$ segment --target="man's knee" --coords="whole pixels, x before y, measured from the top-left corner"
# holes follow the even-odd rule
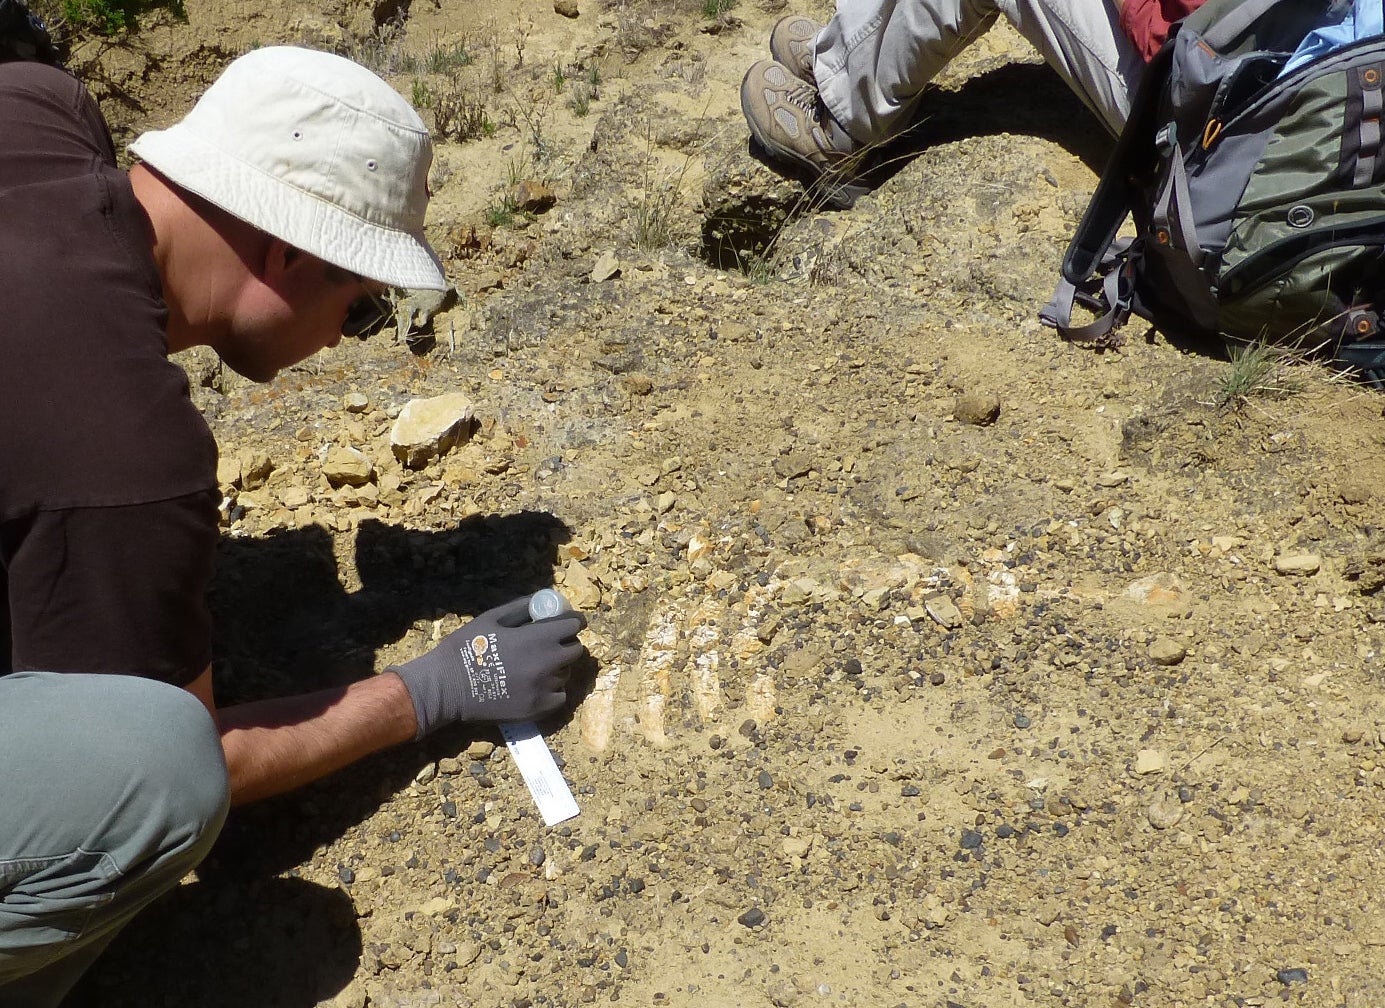
[[[187,691],[156,682],[123,677],[109,735],[113,756],[124,755],[130,760],[130,777],[119,782],[131,807],[123,813],[135,821],[157,827],[163,834],[162,855],[191,861],[184,872],[194,866],[216,837],[229,805],[229,784],[219,734],[205,707]]]
[[[30,808],[34,815],[14,824],[7,841],[30,850],[85,850],[109,853],[124,871],[150,865],[151,859],[198,857],[209,847],[224,818],[228,802],[228,782],[219,737],[211,717],[199,701],[184,690],[163,683],[130,677],[20,673],[0,680],[0,748],[12,772],[1,789],[10,808]]]
[[[0,678],[0,764],[8,768],[0,789],[0,870],[8,866],[9,877],[0,888],[0,988],[25,976],[55,975],[59,986],[72,980],[57,963],[70,958],[86,962],[138,911],[175,884],[200,861],[216,838],[228,807],[228,783],[218,733],[204,706],[186,691],[161,683],[126,677],[20,673]]]

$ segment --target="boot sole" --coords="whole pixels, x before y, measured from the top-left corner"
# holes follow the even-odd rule
[[[860,182],[848,180],[830,171],[824,171],[794,152],[776,144],[767,142],[751,124],[751,136],[748,143],[748,154],[776,174],[794,179],[803,186],[811,203],[838,210],[850,210],[860,197],[869,193],[872,188]]]

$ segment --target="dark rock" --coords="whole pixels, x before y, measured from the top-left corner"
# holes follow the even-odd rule
[[[737,918],[739,923],[748,928],[753,928],[758,927],[764,923],[766,919],[765,914],[758,908],[752,907]]]

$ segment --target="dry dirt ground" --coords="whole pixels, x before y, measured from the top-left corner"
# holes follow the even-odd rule
[[[1127,349],[1102,355],[1064,345],[1034,321],[1106,148],[1098,129],[1016,36],[1000,28],[981,39],[926,99],[921,129],[875,193],[846,212],[821,213],[747,156],[736,90],[780,10],[743,3],[712,18],[691,0],[581,0],[563,16],[550,0],[340,7],[189,0],[185,23],[150,16],[134,38],[76,53],[122,139],[173,119],[227,60],[252,45],[297,41],[351,52],[387,73],[440,130],[431,230],[457,289],[456,304],[330,351],[257,388],[189,356],[195,395],[222,444],[228,512],[214,599],[223,703],[367,675],[421,651],[467,616],[522,592],[556,582],[591,614],[580,698],[546,731],[582,807],[578,819],[545,829],[504,747],[491,732],[449,731],[235,816],[208,865],[128,931],[84,984],[78,1000],[106,1006],[753,1006],[1374,1006],[1385,1003],[1385,727],[1381,397],[1306,366],[1276,369],[1267,389],[1243,390],[1217,348],[1176,346],[1132,327]],[[420,471],[401,468],[387,444],[392,417],[413,397],[467,394],[478,418],[473,440]],[[374,463],[370,483],[336,486],[323,463],[338,446],[355,446]]]

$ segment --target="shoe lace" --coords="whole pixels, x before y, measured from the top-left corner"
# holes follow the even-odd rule
[[[815,122],[819,117],[819,91],[811,85],[804,82],[784,93],[784,97],[786,101],[806,111]]]

